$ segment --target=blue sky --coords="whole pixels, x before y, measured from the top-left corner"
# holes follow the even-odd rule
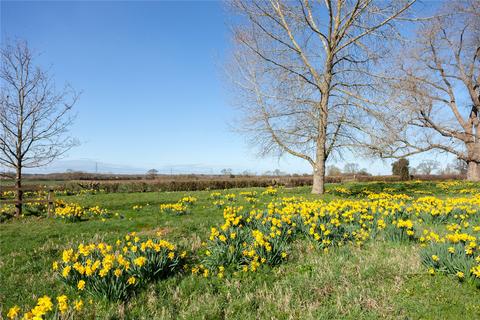
[[[230,48],[229,32],[227,24],[228,14],[220,2],[155,2],[79,2],[67,1],[41,2],[1,1],[0,23],[1,41],[18,38],[27,40],[30,46],[42,55],[37,60],[42,66],[50,68],[59,86],[66,82],[83,92],[76,108],[78,117],[70,133],[81,141],[80,146],[70,151],[64,159],[47,171],[72,166],[79,170],[94,170],[90,163],[115,164],[120,168],[130,167],[140,171],[146,168],[157,168],[162,170],[195,171],[217,172],[222,168],[231,168],[238,172],[248,170],[259,173],[277,168],[289,172],[311,172],[309,165],[302,160],[287,157],[280,161],[276,158],[257,158],[243,137],[231,129],[235,121],[235,110],[231,106],[231,99],[222,69]],[[390,173],[390,164],[369,160],[355,160],[372,173]]]

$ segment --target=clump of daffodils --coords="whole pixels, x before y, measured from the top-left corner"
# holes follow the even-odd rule
[[[415,235],[414,224],[411,219],[404,219],[400,218],[397,220],[392,220],[391,226],[387,226],[385,230],[386,230],[386,238],[392,241],[397,241],[401,242],[408,241],[416,241]]]
[[[349,245],[361,246],[366,242],[377,237],[393,241],[409,241],[420,242],[421,247],[426,247],[431,243],[450,243],[450,247],[444,250],[450,255],[460,253],[472,263],[462,266],[451,267],[451,273],[461,280],[480,274],[480,268],[475,264],[478,247],[474,233],[480,231],[478,226],[469,224],[467,220],[480,210],[480,196],[450,199],[441,199],[429,196],[416,199],[403,194],[374,193],[370,192],[367,199],[336,199],[329,202],[318,200],[307,200],[301,197],[294,197],[275,199],[251,208],[221,204],[224,211],[224,221],[222,225],[212,227],[209,239],[201,249],[202,258],[200,263],[191,268],[192,273],[206,277],[215,276],[223,277],[226,271],[241,272],[253,272],[265,265],[275,265],[288,259],[292,241],[307,238],[327,253],[331,247]],[[439,253],[431,252],[426,260],[430,261],[429,269],[431,274],[442,271],[449,260]],[[423,228],[426,219],[444,225],[452,232],[442,236],[434,231]],[[252,196],[247,192],[241,192],[244,198]],[[471,232],[465,232],[468,227]]]
[[[63,219],[71,222],[78,221],[82,219],[82,217],[86,216],[86,211],[83,207],[78,204],[72,203],[68,203],[61,201],[57,201],[56,204],[54,213],[55,217]]]
[[[169,204],[164,204],[160,205],[160,210],[161,212],[178,214],[178,215],[187,214],[188,212],[188,206],[182,203],[171,203]]]
[[[14,216],[15,208],[16,207],[12,204],[0,204],[0,222],[2,222]]]
[[[224,196],[225,200],[231,202],[235,202],[237,198],[236,194],[232,193],[228,193],[230,194],[227,194]]]
[[[209,195],[210,199],[215,200],[219,200],[221,198],[222,194],[219,192],[213,192]]]
[[[244,192],[240,192],[240,195],[249,203],[253,204],[258,202],[257,196],[257,192],[255,191],[246,191]]]
[[[198,199],[194,197],[190,196],[185,196],[187,197],[184,197],[178,202],[181,203],[185,205],[192,205],[196,203]]]
[[[477,238],[473,235],[457,231],[454,233],[447,233],[445,236],[436,238],[431,241],[430,245],[424,247],[421,253],[422,262],[429,270],[450,275],[456,278],[460,281],[470,281],[476,283],[480,288],[480,247],[477,243]]]
[[[72,299],[62,294],[53,299],[46,295],[38,298],[36,305],[31,309],[27,309],[23,311],[20,307],[16,305],[9,308],[5,318],[12,320],[17,319],[38,319],[55,318],[66,319],[74,317],[77,314],[83,309],[84,303],[82,299]],[[2,318],[1,313],[0,318]]]
[[[262,193],[262,195],[274,196],[277,195],[278,191],[279,190],[273,187],[267,187]]]
[[[351,195],[351,191],[348,189],[344,187],[335,187],[331,190],[326,191],[328,192],[336,195],[345,196]]]
[[[130,233],[121,239],[117,240],[115,244],[99,243],[81,244],[76,248],[65,249],[62,253],[61,260],[53,262],[53,267],[59,278],[79,291],[84,291],[113,300],[126,300],[133,291],[155,280],[165,278],[181,269],[186,253],[179,253],[175,245],[165,240],[156,238],[142,239],[134,233]]]
[[[218,208],[224,208],[225,204],[225,201],[221,200],[215,200],[217,201],[213,201],[213,205]]]
[[[160,205],[160,211],[163,212],[176,214],[180,215],[189,213],[189,208],[194,205],[197,201],[198,199],[194,197],[188,196],[181,198],[178,202],[165,204]]]
[[[83,219],[93,218],[97,217],[103,219],[111,217],[110,211],[97,205],[89,208],[82,207],[82,206],[76,203],[67,203],[60,200],[55,202],[55,207],[54,216],[65,220],[71,222],[79,221]]]

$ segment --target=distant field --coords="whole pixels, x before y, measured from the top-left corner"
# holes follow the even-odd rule
[[[370,236],[356,246],[355,241],[340,241],[340,245],[330,246],[310,238],[308,230],[285,248],[286,256],[278,265],[262,265],[254,272],[240,272],[232,265],[220,276],[213,272],[207,277],[192,272],[199,264],[214,261],[216,252],[207,257],[202,242],[208,242],[212,226],[219,228],[224,222],[223,211],[215,201],[224,201],[223,206],[243,207],[239,212],[245,216],[252,209],[266,210],[267,204],[279,202],[285,197],[296,199],[283,201],[299,201],[299,206],[312,200],[339,201],[337,205],[367,201],[367,194],[406,194],[416,198],[435,195],[438,199],[465,198],[478,199],[480,185],[460,183],[441,184],[431,183],[353,183],[329,185],[327,194],[321,197],[311,195],[309,187],[285,188],[272,195],[264,194],[265,188],[233,189],[221,191],[218,200],[212,199],[212,191],[181,192],[113,193],[64,196],[58,196],[61,200],[80,204],[84,207],[99,206],[119,215],[104,219],[96,218],[75,222],[67,222],[61,219],[31,216],[18,219],[12,219],[0,224],[0,307],[4,316],[11,306],[33,307],[37,298],[44,295],[55,297],[62,293],[70,296],[81,296],[87,306],[74,319],[244,319],[386,319],[480,319],[480,289],[475,281],[459,281],[457,277],[437,270],[433,276],[428,273],[428,267],[422,264],[422,245],[419,239],[427,228],[444,235],[448,224],[469,222],[468,230],[480,225],[480,215],[477,211],[460,220],[449,214],[442,220],[409,216],[414,225],[415,238],[400,240],[390,235],[388,227],[374,236],[374,230],[379,223],[375,213]],[[137,292],[126,303],[112,302],[87,294],[65,284],[52,269],[52,263],[60,258],[64,249],[83,243],[104,241],[110,243],[132,231],[136,231],[139,236],[154,236],[156,232],[188,252],[189,260],[187,269],[166,279],[153,282]],[[196,197],[197,201],[189,206],[188,213],[180,215],[160,211],[160,205],[175,203],[186,195]],[[396,200],[383,195],[392,205],[413,200]],[[240,192],[256,192],[255,201],[247,201],[249,196]],[[236,194],[233,201],[226,200],[229,194]],[[479,256],[479,248],[474,248],[474,255]],[[322,239],[339,240],[322,235]],[[390,221],[386,213],[384,220]]]

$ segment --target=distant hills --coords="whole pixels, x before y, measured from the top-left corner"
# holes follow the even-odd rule
[[[59,160],[47,166],[38,168],[25,169],[24,172],[28,174],[42,174],[55,173],[76,172],[95,173],[118,174],[144,174],[151,169],[157,169],[159,174],[212,174],[219,173],[226,167],[212,167],[201,164],[182,164],[167,166],[138,167],[129,165],[109,163],[87,159],[76,159],[74,160]],[[10,170],[1,170],[4,171],[12,171]]]

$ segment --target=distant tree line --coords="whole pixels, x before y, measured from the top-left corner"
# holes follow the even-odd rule
[[[392,174],[398,176],[403,180],[407,180],[410,179],[411,175],[430,175],[434,174],[439,175],[467,175],[468,167],[466,162],[460,159],[457,159],[451,163],[449,163],[443,167],[441,166],[439,161],[428,159],[422,161],[415,167],[410,168],[409,164],[409,160],[402,158],[392,163]]]

